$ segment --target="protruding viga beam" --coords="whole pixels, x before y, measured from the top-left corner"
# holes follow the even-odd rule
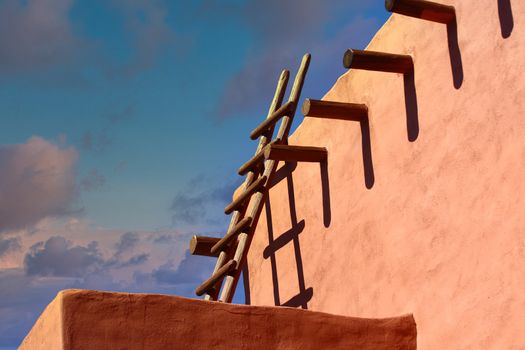
[[[216,242],[210,250],[211,254],[217,255],[240,233],[248,228],[253,221],[252,217],[247,216],[240,221],[221,239]]]
[[[306,99],[302,106],[302,112],[305,117],[309,117],[344,120],[355,121],[361,121],[367,118],[368,114],[368,107],[364,104],[359,104],[338,102]]]
[[[289,113],[293,110],[294,106],[293,102],[289,101],[283,105],[269,117],[263,121],[260,125],[251,132],[250,137],[253,140],[255,140],[266,132],[279,120],[284,116]]]
[[[362,50],[353,49],[349,49],[344,53],[343,64],[346,69],[357,69],[407,74],[413,72],[413,61],[411,55],[404,55]]]
[[[388,11],[412,17],[440,23],[447,24],[455,21],[456,17],[454,6],[445,5],[433,2],[421,0],[385,0],[385,7]]]
[[[213,253],[211,252],[211,248],[221,240],[219,238],[194,235],[190,241],[189,248],[190,254],[195,255],[215,257],[218,256],[219,252]]]
[[[233,211],[238,209],[247,200],[255,193],[259,191],[263,188],[267,178],[266,176],[262,176],[256,180],[243,192],[225,208],[224,212],[227,215],[231,214]]]
[[[204,282],[198,287],[196,288],[195,292],[197,296],[201,296],[206,293],[222,278],[229,273],[234,270],[238,263],[234,260],[230,260],[215,272],[209,279]]]
[[[287,161],[310,162],[324,162],[327,158],[327,149],[323,147],[297,146],[283,145],[274,144],[266,146],[264,153],[265,158],[278,161]]]

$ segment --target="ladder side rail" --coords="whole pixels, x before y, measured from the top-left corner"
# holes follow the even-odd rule
[[[282,104],[288,83],[289,77],[289,70],[283,70],[279,77],[274,95],[268,111],[267,118],[269,118]],[[247,207],[246,205],[232,213],[232,214],[229,226],[227,232],[233,229],[244,216]],[[223,250],[219,254],[212,275],[217,273],[218,270],[229,260],[231,254]],[[213,294],[205,293],[204,297],[205,300],[217,300],[220,285],[222,285],[223,278],[216,283]],[[252,171],[250,171],[246,176],[246,178],[243,184],[243,189],[246,190],[256,179],[258,174]],[[261,136],[255,155],[263,149],[269,142],[271,138],[267,137],[265,134]],[[273,128],[269,133],[273,134]]]
[[[254,201],[250,215],[253,219],[251,226],[247,232],[242,232],[238,237],[238,242],[234,257],[237,262],[237,266],[233,271],[233,275],[226,275],[220,296],[219,301],[231,303],[241,273],[246,262],[248,253],[258,221],[263,208],[264,197],[268,192],[267,185],[270,184],[277,168],[278,161],[270,160],[265,161],[265,170],[262,176],[268,176],[264,190],[255,194],[252,198]],[[310,61],[310,54],[304,55],[290,94],[289,101],[294,103],[293,108],[288,115],[283,117],[281,123],[276,139],[282,142],[286,142],[296,110]]]

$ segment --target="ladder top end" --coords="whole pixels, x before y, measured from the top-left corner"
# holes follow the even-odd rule
[[[395,2],[397,1],[393,0],[385,0],[385,9],[390,12],[392,12],[395,6]]]
[[[305,65],[307,69],[308,67],[311,59],[311,55],[310,53],[306,53],[303,57],[302,61],[302,65]]]

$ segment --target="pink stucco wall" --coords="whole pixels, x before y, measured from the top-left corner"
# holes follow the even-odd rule
[[[321,171],[319,164],[300,163],[290,177],[272,188],[266,208],[261,217],[249,255],[250,297],[253,305],[289,304],[336,314],[363,317],[384,317],[413,312],[418,328],[418,349],[525,349],[525,2],[516,0],[439,0],[456,7],[458,48],[454,48],[454,30],[447,35],[447,26],[396,15],[392,16],[371,42],[368,49],[413,55],[415,65],[415,86],[398,74],[350,71],[339,79],[323,99],[345,102],[366,103],[369,108],[370,151],[366,146],[366,128],[355,122],[306,118],[290,138],[290,144],[327,147],[329,153],[327,171]],[[513,29],[508,37],[510,27],[508,5],[512,5]],[[502,35],[499,11],[508,32]],[[342,57],[334,57],[334,64],[341,64]]]

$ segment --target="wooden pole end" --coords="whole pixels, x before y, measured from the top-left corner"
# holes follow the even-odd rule
[[[309,63],[311,59],[311,55],[310,53],[306,53],[303,57],[303,61],[307,61]]]
[[[211,257],[212,256],[217,256],[218,254],[211,253],[210,249],[214,245],[219,241],[219,238],[203,236],[194,235],[191,239],[189,245],[189,251],[191,255],[207,256]]]
[[[306,116],[309,114],[311,105],[311,100],[307,98],[304,102],[301,109],[303,115]]]
[[[290,73],[288,70],[284,69],[283,69],[280,76],[280,80],[286,80],[284,79],[288,80]]]
[[[397,1],[393,0],[385,0],[385,9],[390,12],[392,12],[395,6],[395,2]]]
[[[193,235],[191,239],[189,244],[189,248],[190,254],[194,255],[196,250],[197,244],[197,235]]]
[[[343,60],[343,65],[346,69],[350,69],[352,65],[354,54],[354,50],[352,49],[347,49],[347,50],[344,55]]]

